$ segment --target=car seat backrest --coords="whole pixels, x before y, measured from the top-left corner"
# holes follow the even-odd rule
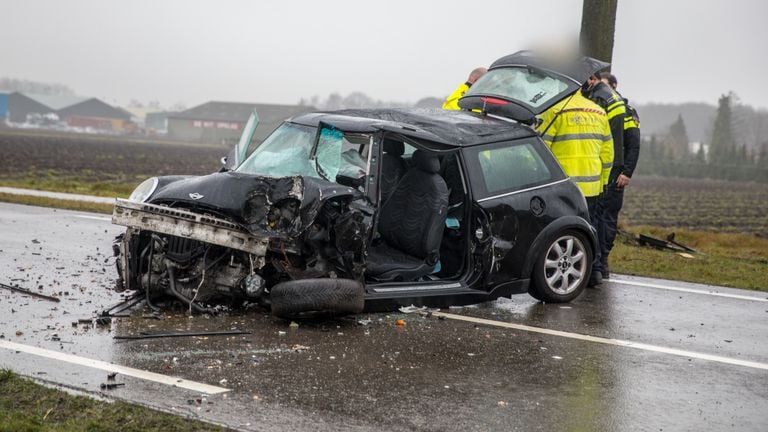
[[[439,257],[439,249],[447,212],[448,200],[448,188],[443,178],[439,175],[440,163],[436,155],[417,150],[413,155],[413,167],[409,169],[400,181],[387,202],[383,205],[379,220],[379,232],[387,244],[408,254],[425,260],[430,264],[436,263]]]
[[[407,165],[402,158],[404,151],[404,143],[388,139],[385,139],[383,147],[382,163],[382,167],[380,183],[381,195],[382,203],[388,200],[400,180],[407,171]]]

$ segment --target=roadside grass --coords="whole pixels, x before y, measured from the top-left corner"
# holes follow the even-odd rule
[[[106,181],[98,181],[49,173],[42,175],[32,172],[21,178],[0,180],[0,186],[55,192],[79,194],[106,197],[118,197],[127,198],[138,185],[146,178],[152,177],[150,175],[133,178],[118,179]]]
[[[228,430],[221,427],[118,401],[101,401],[82,396],[74,396],[62,391],[43,386],[18,376],[10,370],[0,370],[0,432],[47,431],[138,431],[154,430],[173,431],[221,431]]]
[[[79,201],[54,199],[50,198],[42,197],[0,193],[0,202],[46,207],[72,210],[106,214],[112,214],[113,204],[107,204]]]
[[[768,239],[749,234],[719,233],[707,231],[698,231],[664,227],[642,226],[623,227],[632,234],[643,234],[664,240],[669,233],[675,232],[675,240],[700,252],[690,254],[694,258],[686,258],[675,252],[638,245],[626,238],[619,236],[610,257],[610,269],[617,273],[660,278],[756,290],[768,292]]]

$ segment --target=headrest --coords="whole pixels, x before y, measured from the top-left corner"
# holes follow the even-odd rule
[[[395,156],[403,156],[405,148],[404,147],[404,143],[400,141],[396,141],[385,137],[383,145],[383,151],[388,154]]]
[[[438,158],[436,154],[427,153],[421,150],[416,150],[413,154],[412,158],[414,165],[423,171],[430,173],[438,173],[440,169],[440,163]]]

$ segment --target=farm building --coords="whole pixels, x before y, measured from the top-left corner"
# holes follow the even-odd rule
[[[313,110],[311,106],[260,104],[211,101],[184,111],[168,116],[168,137],[179,140],[229,144],[236,142],[251,113],[255,110],[258,114],[260,122],[255,135],[256,140],[262,140],[285,119],[298,114]]]
[[[7,103],[8,121],[15,123],[25,123],[29,114],[38,114],[42,115],[55,113],[55,109],[42,103],[26,94],[14,92],[7,95]]]
[[[55,114],[62,121],[71,127],[86,128],[102,131],[121,133],[129,133],[135,131],[135,125],[131,120],[131,114],[124,110],[112,106],[96,98],[86,98],[73,96],[55,95],[43,95],[15,92],[8,95],[8,105],[9,121],[16,123],[26,123],[30,115],[42,115]]]
[[[7,113],[8,99],[8,94],[4,93],[0,93],[0,126],[4,125],[6,120],[7,120],[7,116],[8,112]]]

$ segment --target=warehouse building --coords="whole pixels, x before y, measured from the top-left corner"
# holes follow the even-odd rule
[[[218,143],[229,145],[237,141],[251,113],[255,110],[260,120],[254,139],[261,141],[284,120],[298,114],[314,110],[311,106],[240,103],[212,101],[184,111],[168,116],[168,137],[173,139],[213,143]]]
[[[30,118],[36,116],[50,117],[50,114],[54,114],[69,127],[87,129],[104,132],[117,133],[133,133],[136,129],[135,123],[131,122],[131,114],[124,110],[112,106],[96,98],[87,98],[63,95],[44,95],[14,92],[8,95],[7,108],[9,121],[15,123],[27,123]]]

